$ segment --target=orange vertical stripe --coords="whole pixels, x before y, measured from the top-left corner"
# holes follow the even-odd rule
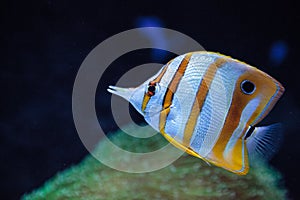
[[[189,147],[191,138],[195,128],[197,121],[199,115],[201,111],[206,98],[208,93],[208,91],[216,73],[218,68],[222,66],[223,64],[227,62],[227,60],[223,58],[219,58],[207,68],[206,73],[205,73],[199,86],[193,106],[184,131],[183,145]]]
[[[244,149],[244,155],[242,153],[242,149],[241,147],[242,143],[239,143],[232,149],[234,153],[232,159],[233,160],[226,160],[223,156],[224,151],[229,141],[232,134],[239,125],[241,115],[249,100],[256,97],[256,94],[251,95],[247,96],[241,93],[239,88],[241,83],[245,78],[245,74],[240,76],[236,83],[237,84],[234,91],[232,101],[224,125],[222,129],[219,137],[210,154],[206,157],[212,160],[215,165],[220,166],[236,173],[243,174],[247,173],[249,168],[248,164],[247,155],[247,151],[248,150]],[[242,171],[238,171],[242,169],[243,162],[242,160],[243,156],[245,160],[244,164],[245,169]],[[246,127],[241,131],[246,132],[248,127]],[[240,96],[243,95],[243,97]]]
[[[170,111],[170,109],[169,107],[171,106],[174,94],[176,91],[181,79],[183,76],[188,65],[190,59],[192,55],[192,53],[187,53],[181,62],[176,72],[168,86],[168,87],[165,94],[162,106],[165,111],[161,112],[159,124],[159,129],[160,131],[164,130],[165,125],[166,123],[166,119]]]

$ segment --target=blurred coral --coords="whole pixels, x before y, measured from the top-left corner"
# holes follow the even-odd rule
[[[121,172],[110,168],[102,164],[93,157],[89,155],[79,164],[59,173],[40,188],[29,194],[25,194],[22,198],[23,200],[38,199],[142,199],[224,199],[254,199],[258,200],[263,199],[285,199],[286,195],[286,190],[279,185],[281,177],[279,173],[266,164],[262,162],[251,168],[249,173],[245,176],[239,176],[217,167],[208,165],[200,159],[185,154],[170,165],[160,170],[147,173],[131,173]],[[116,144],[121,148],[129,150],[133,152],[148,152],[161,147],[167,143],[165,139],[159,134],[147,139],[139,139],[131,137],[120,130],[115,133],[111,134],[110,140]],[[108,157],[110,152],[105,152],[106,141],[101,141],[95,151],[95,153],[105,153]],[[148,131],[153,131],[150,127]]]

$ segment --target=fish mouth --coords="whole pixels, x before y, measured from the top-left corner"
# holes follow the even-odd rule
[[[135,88],[125,88],[114,86],[108,86],[110,87],[106,90],[109,92],[116,95],[121,97],[128,101],[129,102],[130,102],[130,98],[131,98],[135,90]]]

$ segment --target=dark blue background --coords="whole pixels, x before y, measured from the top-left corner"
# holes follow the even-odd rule
[[[299,133],[300,114],[299,109],[300,96],[299,71],[299,33],[296,29],[299,24],[299,8],[296,2],[288,1],[172,1],[168,2],[140,1],[83,1],[79,2],[58,0],[20,1],[2,1],[0,8],[1,22],[1,62],[0,146],[0,155],[1,199],[16,199],[26,192],[32,191],[58,172],[80,162],[88,154],[77,135],[72,117],[71,102],[72,88],[76,74],[83,60],[94,47],[107,38],[122,31],[147,24],[157,24],[167,28],[174,29],[188,35],[196,40],[207,50],[220,52],[256,66],[279,80],[286,87],[286,92],[276,107],[263,123],[282,121],[286,124],[285,141],[280,151],[270,163],[283,174],[282,184],[288,188],[290,198],[300,198],[299,189]],[[107,131],[116,129],[110,113],[106,108],[110,106],[110,96],[103,88],[110,84],[114,84],[124,69],[151,61],[150,51],[145,51],[139,54],[125,56],[113,65],[118,69],[107,72],[102,87],[97,94],[97,110],[101,115],[102,123]],[[167,62],[169,58],[161,58],[160,62]],[[132,114],[138,118],[138,114]]]

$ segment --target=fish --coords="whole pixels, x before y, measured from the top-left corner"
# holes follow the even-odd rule
[[[127,100],[144,118],[149,125],[164,136],[171,144],[191,155],[217,166],[239,175],[244,175],[248,173],[250,160],[259,156],[269,159],[277,150],[282,137],[281,124],[274,124],[259,127],[255,126],[266,117],[283,94],[285,89],[279,82],[264,72],[246,63],[219,53],[203,51],[196,51],[187,53],[176,57],[163,66],[156,74],[137,87],[125,88],[114,86],[109,86],[108,91]]]

